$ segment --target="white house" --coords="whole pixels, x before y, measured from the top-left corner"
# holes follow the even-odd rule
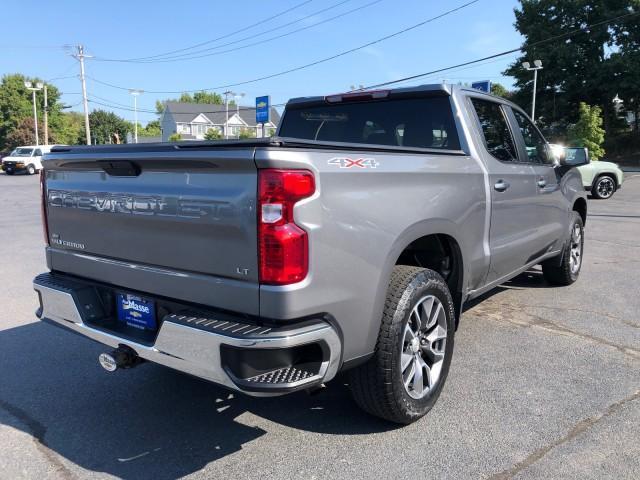
[[[217,130],[224,136],[226,127],[228,138],[238,138],[241,130],[245,129],[254,131],[257,137],[262,137],[262,125],[255,122],[255,108],[229,106],[229,119],[227,124],[227,115],[225,105],[172,102],[165,102],[165,108],[160,119],[162,135],[162,141],[168,141],[170,136],[175,133],[179,133],[184,140],[203,140],[207,131],[211,129]],[[269,136],[271,132],[276,129],[280,116],[276,109],[271,107],[271,121],[265,125],[265,136]]]

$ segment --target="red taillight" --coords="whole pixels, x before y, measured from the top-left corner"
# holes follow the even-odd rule
[[[304,279],[308,272],[308,234],[294,222],[293,209],[295,203],[312,195],[315,191],[315,182],[313,174],[306,170],[289,170],[263,169],[259,172],[259,196],[258,213],[260,280],[261,284],[282,285],[295,283]]]
[[[40,180],[41,202],[41,212],[43,231],[45,242],[48,245],[50,245],[49,236],[48,223],[46,211],[46,192],[45,177],[45,173],[44,169],[40,169]]]

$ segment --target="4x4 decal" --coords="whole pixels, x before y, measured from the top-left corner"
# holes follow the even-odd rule
[[[357,158],[339,157],[335,157],[329,160],[327,164],[337,166],[342,169],[361,168],[376,168],[380,164],[373,158]]]

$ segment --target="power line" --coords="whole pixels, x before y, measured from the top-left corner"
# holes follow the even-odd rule
[[[202,42],[186,47],[171,51],[149,56],[125,59],[121,59],[121,61],[125,61],[140,60],[156,58],[165,56],[193,49],[216,42],[234,35],[243,32],[279,17],[299,8],[313,1],[314,0],[306,0],[304,1],[276,14],[240,29],[213,39]]]
[[[330,61],[366,48],[401,35],[452,14],[479,2],[480,0],[472,0],[457,7],[408,27],[359,46],[307,64],[276,73],[253,79],[219,86],[191,90],[171,91],[161,91],[145,90],[149,93],[166,94],[177,94],[182,93],[215,90],[249,84],[281,76],[298,71]],[[129,88],[108,83],[89,76],[94,81],[103,85],[122,90],[129,90]]]
[[[523,51],[526,49],[556,41],[562,39],[571,37],[579,33],[590,33],[591,29],[620,19],[627,18],[640,14],[640,12],[633,12],[622,15],[589,25],[583,27],[569,32],[551,37],[525,45],[521,47],[502,52],[471,61],[461,63],[456,65],[406,77],[399,79],[368,86],[357,90],[363,90],[383,87],[410,80],[414,80],[425,76],[443,72],[493,59],[514,53]]]
[[[134,112],[135,110],[133,108],[122,106],[115,105],[110,103],[101,102],[92,98],[88,99],[89,103],[111,108],[118,110],[122,110]],[[137,108],[137,112],[148,113],[157,114],[157,112],[155,111]]]
[[[236,47],[226,50],[209,53],[203,53],[214,50],[217,50],[226,46],[233,45],[271,32],[299,22],[349,2],[353,0],[344,0],[338,3],[302,18],[289,23],[252,36],[248,36],[241,39],[194,52],[154,59],[135,61],[130,61],[136,63],[162,63],[196,59],[229,53],[263,44],[289,36],[315,27],[335,20],[372,6],[384,0],[375,0],[360,6],[334,16],[309,25],[275,36]],[[120,60],[98,59],[101,61],[118,61]]]

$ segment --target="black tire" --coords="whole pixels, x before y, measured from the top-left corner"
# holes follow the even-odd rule
[[[606,199],[611,198],[617,189],[617,183],[614,177],[608,174],[604,174],[599,176],[593,184],[591,192],[593,197],[597,199]]]
[[[382,320],[374,355],[364,364],[350,371],[350,386],[355,401],[366,412],[389,421],[402,424],[409,424],[423,417],[433,406],[438,398],[446,380],[452,357],[454,344],[455,316],[454,304],[446,282],[439,274],[431,270],[408,266],[396,266],[393,270],[384,308]],[[439,300],[446,317],[446,341],[444,347],[444,358],[438,378],[423,398],[416,399],[409,395],[404,383],[400,363],[400,359],[404,346],[404,333],[413,309],[424,296],[432,296]]]
[[[583,261],[584,243],[584,226],[582,218],[579,213],[573,211],[573,216],[569,235],[570,237],[565,246],[561,255],[561,260],[559,266],[556,258],[542,263],[542,269],[544,277],[550,284],[561,286],[567,286],[572,284],[578,279],[581,269]],[[578,247],[579,255],[579,263],[576,269],[572,267],[572,249]],[[576,227],[579,229],[580,234],[579,245],[576,245],[574,234]]]
[[[30,164],[29,166],[28,164],[26,171],[28,175],[34,175],[36,172],[37,171],[34,165]]]

